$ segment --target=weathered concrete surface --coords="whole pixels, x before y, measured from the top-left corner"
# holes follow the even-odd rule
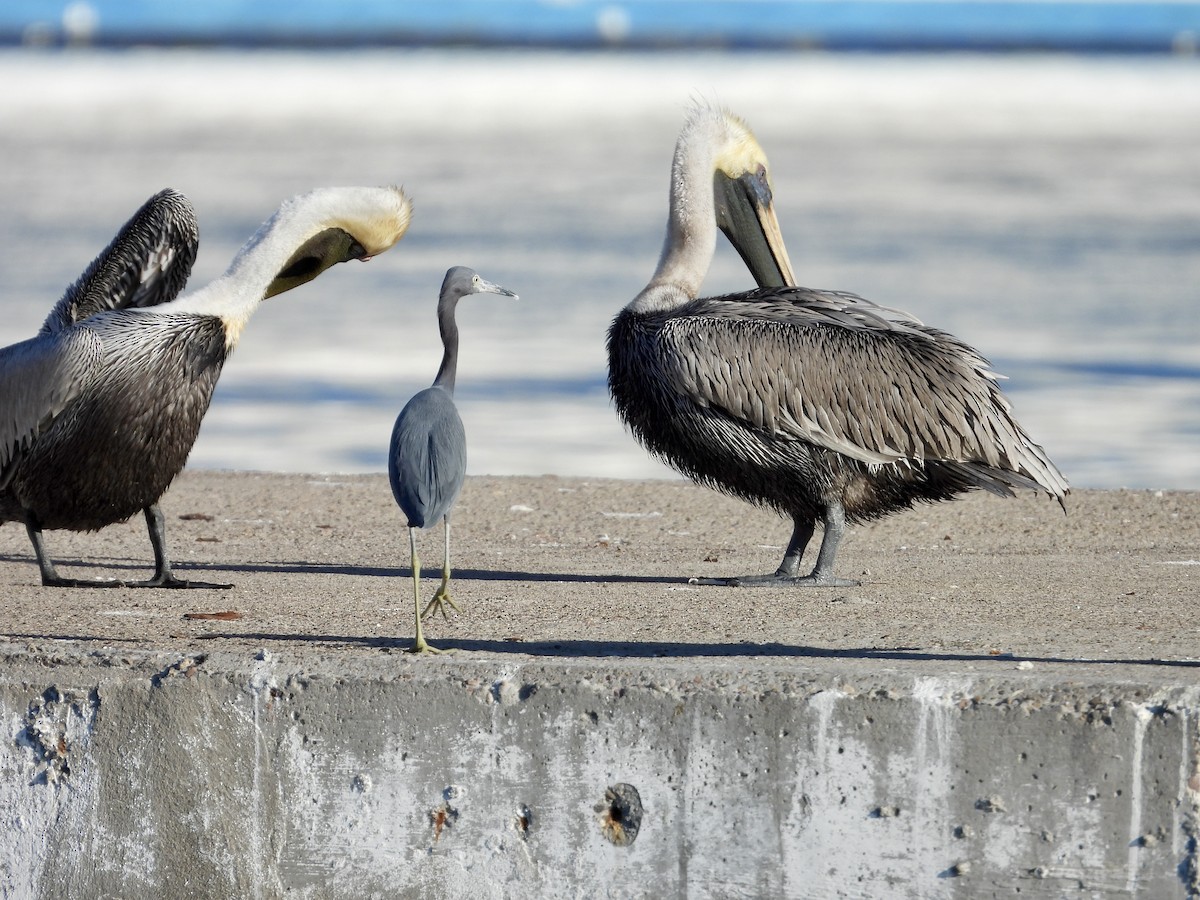
[[[172,544],[187,569],[237,582],[233,591],[42,590],[20,528],[0,529],[0,723],[0,896],[11,897],[829,897],[1200,897],[1196,842],[1200,788],[1200,689],[1196,682],[1195,559],[1200,540],[1200,496],[1143,492],[1086,492],[1072,498],[1070,517],[1043,502],[971,498],[855,530],[844,544],[843,573],[867,576],[862,588],[806,592],[690,588],[684,576],[773,566],[786,528],[776,519],[687,484],[537,479],[470,479],[459,516],[462,617],[430,625],[430,639],[459,651],[449,658],[405,655],[412,616],[401,530],[382,477],[344,479],[187,474],[166,498]],[[49,535],[65,571],[99,564],[126,578],[146,567],[145,536],[137,523],[93,535]],[[240,619],[183,620],[191,611],[233,611]]]
[[[0,882],[7,897],[415,897],[606,896],[621,897],[989,897],[994,896],[1185,897],[1195,891],[1197,690],[1167,683],[1119,684],[1048,674],[926,676],[914,665],[866,670],[841,660],[791,666],[775,660],[581,660],[534,663],[499,659],[415,660],[394,653],[317,663],[295,654],[70,654],[36,660],[19,653],[4,660],[0,702],[6,732],[0,751]],[[621,784],[636,788],[641,820],[624,808],[615,815],[606,792]]]

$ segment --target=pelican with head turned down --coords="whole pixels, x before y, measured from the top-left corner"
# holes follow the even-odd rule
[[[167,190],[150,199],[59,301],[36,337],[0,350],[0,521],[24,522],[35,551],[44,585],[104,586],[122,583],[61,579],[43,546],[43,529],[96,530],[144,512],[157,566],[153,579],[132,586],[229,587],[182,580],[173,575],[166,549],[164,521],[157,502],[187,461],[223,366],[253,311],[264,300],[311,280],[337,262],[368,258],[391,247],[408,229],[411,204],[399,188],[323,188],[287,201],[238,252],[227,271],[208,285],[179,298],[196,253],[197,235],[192,208],[181,195]]]
[[[765,154],[744,122],[721,109],[693,109],[678,139],[672,169],[669,218],[665,242],[654,277],[614,320],[608,332],[609,385],[619,416],[649,451],[694,480],[792,517],[793,533],[777,572],[720,580],[728,584],[854,585],[834,575],[834,560],[846,523],[873,520],[923,501],[947,500],[975,488],[1010,497],[1018,487],[1044,491],[1062,503],[1070,488],[1064,476],[1017,422],[988,362],[967,344],[910,316],[848,293],[797,288],[780,234]],[[761,287],[745,293],[698,299],[699,288],[714,255],[718,227],[728,236]],[[820,520],[824,535],[812,572],[801,575],[798,564]]]

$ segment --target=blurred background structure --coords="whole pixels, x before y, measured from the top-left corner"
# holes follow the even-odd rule
[[[218,0],[188,5],[147,0],[18,0],[0,8],[0,38],[9,43],[92,43],[104,45],[163,44],[334,46],[448,44],[573,47],[615,46],[658,49],[686,46],[756,49],[813,49],[844,50],[1047,49],[1194,52],[1200,28],[1200,4],[1183,0],[815,0],[443,0],[437,3],[396,3],[389,0],[361,0],[350,7],[328,0]]]
[[[240,245],[285,197],[325,184],[401,182],[416,202],[413,227],[396,249],[365,265],[350,264],[260,308],[225,372],[190,462],[194,467],[296,471],[383,471],[391,425],[404,400],[425,385],[442,352],[428,298],[449,265],[471,265],[522,295],[519,304],[479,302],[461,328],[472,352],[460,368],[456,397],[468,430],[470,473],[673,478],[623,431],[607,398],[604,341],[607,323],[650,277],[662,242],[671,151],[688,104],[717,101],[747,118],[771,159],[779,218],[801,283],[846,290],[909,312],[974,344],[1004,373],[1018,416],[1077,487],[1200,488],[1200,3],[1030,0],[696,0],[391,3],[235,0],[180,5],[144,0],[32,1],[0,4],[0,345],[30,337],[56,299],[148,195],[171,185],[196,205],[202,238],[193,284],[219,275]],[[745,290],[751,277],[723,241],[704,292]]]

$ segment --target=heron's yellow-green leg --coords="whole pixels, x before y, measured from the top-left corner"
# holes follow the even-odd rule
[[[409,531],[411,554],[411,565],[413,581],[415,616],[415,637],[413,645],[408,652],[419,653],[442,653],[443,651],[434,647],[426,642],[423,634],[420,589],[420,581],[421,575],[420,562],[417,551],[416,536],[416,529],[410,526]]]
[[[444,619],[450,619],[446,607],[447,603],[456,612],[462,611],[453,601],[449,592],[449,584],[451,576],[450,559],[450,527],[449,514],[444,519],[445,532],[444,537],[444,549],[442,579],[441,584],[434,596],[421,614],[422,619],[428,617],[433,610],[441,611]]]

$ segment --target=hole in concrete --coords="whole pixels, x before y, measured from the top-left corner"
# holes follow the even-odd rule
[[[945,879],[965,877],[971,873],[971,864],[969,860],[963,860],[954,864],[937,874],[938,879]]]
[[[459,816],[458,810],[445,803],[430,811],[429,818],[434,831],[434,843],[439,842],[443,830],[450,829]]]
[[[642,820],[643,810],[639,794],[634,786],[623,783],[618,783],[606,789],[604,801],[595,808],[600,817],[602,833],[605,837],[617,846],[630,846],[636,838]]]
[[[528,840],[528,833],[532,823],[532,815],[528,806],[522,804],[518,809],[517,814],[514,820],[514,827],[520,837],[524,840]]]

